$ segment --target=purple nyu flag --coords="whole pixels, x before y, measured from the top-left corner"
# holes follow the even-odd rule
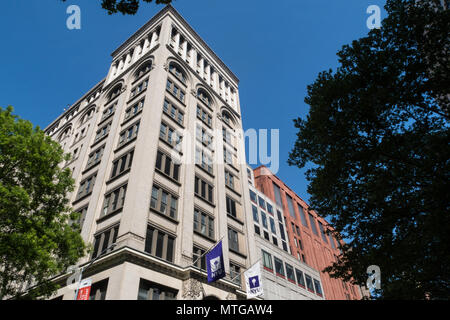
[[[213,282],[224,277],[225,277],[225,268],[222,249],[222,241],[220,241],[211,251],[206,254],[206,259],[208,279],[208,282]]]

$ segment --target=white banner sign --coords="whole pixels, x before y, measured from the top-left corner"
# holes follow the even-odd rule
[[[247,290],[247,297],[248,299],[253,298],[259,296],[263,294],[263,289],[262,284],[261,273],[260,262],[258,262],[255,264],[249,269],[244,273]]]

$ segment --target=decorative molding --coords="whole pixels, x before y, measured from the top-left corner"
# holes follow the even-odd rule
[[[183,282],[182,295],[183,299],[194,300],[200,300],[205,296],[205,292],[203,287],[201,283],[197,280],[192,278],[189,278],[189,279]]]

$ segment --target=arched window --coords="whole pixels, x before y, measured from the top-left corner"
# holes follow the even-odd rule
[[[198,88],[197,95],[198,99],[199,99],[204,103],[210,107],[211,107],[212,103],[212,100],[210,96],[206,92],[206,91],[200,88],[199,90]]]
[[[95,112],[95,107],[96,109],[95,105],[91,107],[90,107],[88,111],[85,113],[81,119],[80,125],[81,124],[82,124],[86,122],[88,120],[93,116]]]
[[[151,70],[152,66],[152,61],[148,61],[138,69],[135,75],[135,79],[137,79],[141,77],[145,74],[149,72]]]
[[[169,65],[169,71],[177,78],[182,82],[185,84],[186,84],[186,76],[185,74],[180,67],[176,64],[172,62]]]
[[[65,130],[64,128],[64,130],[59,137],[58,141],[62,141],[63,140],[69,136],[72,128],[70,124]]]
[[[221,116],[222,114],[222,118],[224,122],[231,126],[235,123],[234,122],[231,116],[228,111],[223,110]]]
[[[120,95],[122,87],[122,84],[119,84],[113,88],[110,93],[108,99],[108,101],[110,101],[115,98],[119,95]]]

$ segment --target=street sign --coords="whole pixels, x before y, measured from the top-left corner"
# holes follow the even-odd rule
[[[92,281],[91,279],[84,279],[80,284],[78,291],[77,300],[89,300],[90,293]]]

